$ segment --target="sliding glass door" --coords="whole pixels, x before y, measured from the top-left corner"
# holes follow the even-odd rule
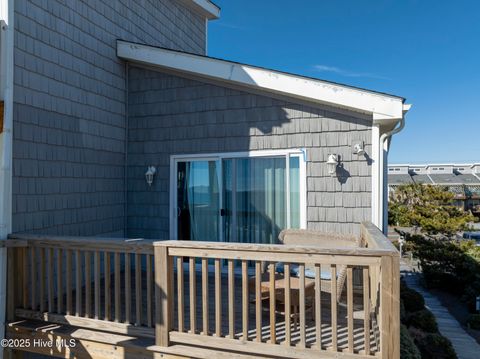
[[[240,154],[223,154],[211,159],[182,158],[174,159],[176,188],[174,203],[174,238],[185,240],[218,241],[250,243],[275,243],[281,230],[285,228],[301,228],[305,211],[302,208],[302,165],[302,153],[287,153],[261,156],[247,156]]]

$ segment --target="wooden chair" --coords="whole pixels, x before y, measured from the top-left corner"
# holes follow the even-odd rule
[[[279,243],[287,245],[295,245],[314,246],[322,248],[352,248],[361,246],[361,239],[352,235],[333,233],[329,233],[309,230],[297,229],[285,229],[280,232],[279,237]],[[337,302],[339,302],[342,295],[345,284],[347,272],[347,266],[343,265],[339,265],[337,268]],[[325,292],[331,293],[331,278],[329,267],[327,271],[322,271],[321,290]],[[314,273],[316,267],[306,264],[305,269],[306,273]]]

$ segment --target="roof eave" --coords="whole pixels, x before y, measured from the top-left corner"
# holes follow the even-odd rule
[[[220,16],[220,7],[208,0],[178,0],[183,4],[188,7],[206,17],[207,19],[212,20],[218,19]]]
[[[405,105],[403,98],[347,86],[266,69],[213,58],[118,40],[117,45],[117,56],[129,61],[173,71],[201,77],[216,81],[230,83],[238,86],[257,89],[263,91],[300,99],[309,102],[322,104],[372,115],[374,121],[394,120],[402,118],[409,107]]]

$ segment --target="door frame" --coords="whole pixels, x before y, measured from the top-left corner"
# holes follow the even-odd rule
[[[263,150],[236,152],[228,152],[204,154],[186,154],[170,155],[170,162],[169,209],[169,228],[170,238],[174,240],[178,240],[177,201],[177,180],[178,162],[189,161],[218,161],[219,165],[218,167],[220,175],[219,182],[219,187],[220,209],[223,205],[223,160],[237,158],[264,157],[279,157],[284,156],[286,160],[286,192],[290,194],[289,188],[290,184],[289,170],[290,156],[294,156],[299,157],[300,211],[300,228],[305,229],[307,224],[306,218],[307,204],[307,191],[306,166],[307,158],[305,149],[281,149],[279,150]],[[219,236],[223,240],[223,223],[219,220]],[[289,209],[290,195],[286,196],[287,204]],[[289,225],[290,216],[287,216],[287,225]]]

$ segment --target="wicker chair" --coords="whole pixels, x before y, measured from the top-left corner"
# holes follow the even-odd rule
[[[287,245],[294,245],[317,246],[323,248],[335,248],[339,247],[343,248],[347,247],[360,247],[361,243],[360,239],[352,235],[346,235],[334,233],[328,233],[309,230],[293,229],[284,229],[279,235],[279,243]],[[337,302],[339,302],[342,295],[345,284],[347,270],[347,266],[343,265],[339,265],[337,268]],[[323,272],[321,283],[321,290],[325,292],[331,293],[331,283],[330,270],[327,272]],[[315,269],[313,265],[306,264],[305,269],[306,273],[314,273]]]

